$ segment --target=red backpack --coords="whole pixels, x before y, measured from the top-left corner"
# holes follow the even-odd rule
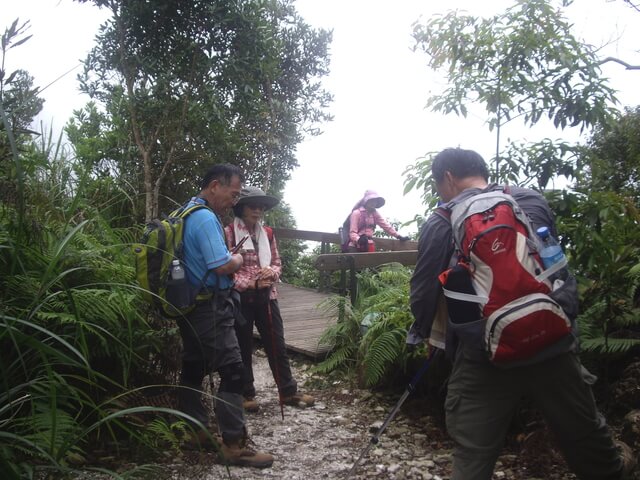
[[[570,319],[558,302],[549,296],[554,288],[549,278],[552,272],[545,271],[538,253],[540,243],[526,215],[509,193],[508,186],[476,195],[461,202],[440,207],[440,214],[451,221],[457,262],[454,266],[441,274],[440,278],[449,309],[450,326],[461,342],[482,348],[491,362],[503,366],[523,363],[534,357],[540,352],[570,334],[572,325]]]

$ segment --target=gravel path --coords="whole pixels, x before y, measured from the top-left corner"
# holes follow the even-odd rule
[[[433,417],[419,414],[418,401],[409,399],[402,410],[390,424],[377,445],[373,445],[352,476],[347,476],[354,463],[394,406],[398,397],[386,397],[353,388],[338,381],[326,389],[309,391],[303,384],[309,377],[307,364],[299,360],[293,361],[292,368],[302,390],[316,395],[316,403],[312,408],[301,409],[285,406],[282,420],[274,382],[262,351],[258,350],[254,356],[254,365],[260,412],[247,415],[247,422],[251,437],[257,449],[271,453],[276,457],[273,466],[267,469],[231,468],[230,474],[233,479],[277,479],[302,480],[351,478],[356,479],[403,479],[444,480],[449,478],[451,463],[451,444],[443,430]],[[519,456],[506,450],[496,466],[493,479],[510,480],[556,479],[561,480],[575,479],[567,471],[561,459],[551,454],[526,459],[526,452]],[[229,478],[224,466],[215,464],[212,454],[190,452],[165,467],[166,478],[185,480]]]

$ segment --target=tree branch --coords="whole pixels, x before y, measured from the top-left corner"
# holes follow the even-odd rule
[[[602,64],[610,62],[614,62],[623,65],[628,70],[640,70],[640,65],[632,65],[626,62],[621,60],[614,57],[607,57],[602,60],[603,61],[598,62],[598,65],[602,65]]]
[[[629,6],[635,10],[640,12],[640,7],[634,3],[630,0],[625,0],[623,1],[629,5]]]

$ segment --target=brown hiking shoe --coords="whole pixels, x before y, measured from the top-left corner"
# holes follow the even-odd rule
[[[633,451],[630,446],[623,442],[619,440],[615,440],[615,444],[618,449],[620,453],[620,457],[622,461],[623,465],[622,472],[622,480],[631,478],[631,474],[636,471],[637,464],[637,460]]]
[[[266,468],[272,465],[274,458],[271,454],[259,452],[247,446],[247,439],[241,439],[234,442],[223,442],[221,445],[221,451],[219,456],[219,460],[226,464],[238,466],[244,466],[258,468]]]
[[[296,407],[303,408],[309,407],[314,405],[315,400],[313,396],[307,394],[303,394],[298,392],[296,394],[282,398],[282,402],[287,405]]]
[[[254,397],[245,397],[243,400],[243,407],[244,411],[252,413],[258,412],[259,411],[259,407],[258,403],[255,399]]]

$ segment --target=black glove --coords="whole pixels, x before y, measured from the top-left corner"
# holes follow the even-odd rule
[[[403,241],[403,242],[406,241],[410,240],[410,237],[408,236],[398,236],[398,240]]]
[[[358,240],[358,244],[362,249],[366,249],[368,246],[369,239],[367,235],[361,235]]]

